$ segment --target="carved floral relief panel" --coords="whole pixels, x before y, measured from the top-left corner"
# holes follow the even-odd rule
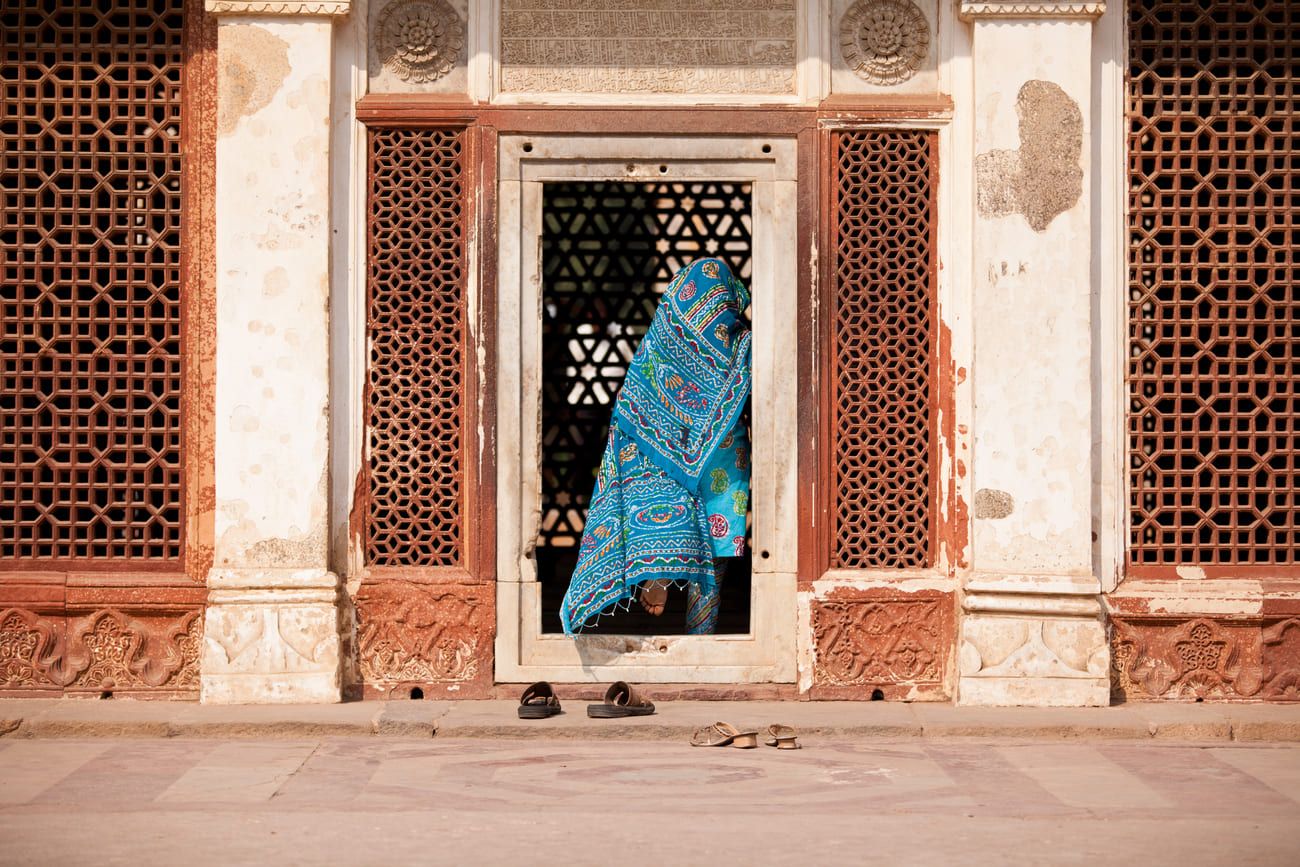
[[[0,611],[0,694],[30,695],[48,692],[137,695],[155,697],[197,698],[202,622],[201,611],[127,613],[110,607],[65,616],[38,613],[24,608],[8,608]]]
[[[830,39],[831,89],[833,93],[933,93],[938,91],[937,61],[939,9],[937,0],[831,0],[829,25]]]
[[[1184,700],[1224,700],[1300,701],[1300,616],[1273,618],[1116,618],[1112,620],[1113,690],[1119,699],[1134,701],[1161,699]]]
[[[64,669],[68,692],[83,691],[125,693],[135,692],[196,693],[199,686],[199,662],[203,625],[202,612],[198,610],[175,614],[136,613],[128,614],[109,608],[82,615],[69,614]]]
[[[62,651],[65,622],[63,616],[44,616],[22,608],[6,608],[0,611],[0,695],[15,694],[33,694],[38,691],[58,692],[62,687]]]
[[[368,64],[370,92],[377,93],[417,92],[465,94],[468,86],[467,59],[469,54],[468,37],[468,0],[373,0],[368,9]]]
[[[794,94],[796,87],[798,0],[501,0],[500,30],[501,91],[511,93],[698,94]]]
[[[417,686],[429,697],[440,694],[463,698],[487,698],[493,682],[495,615],[495,584],[426,583],[382,579],[364,582],[355,600],[359,665],[364,695],[368,698],[384,697],[394,690],[404,691]]]
[[[953,594],[936,591],[900,592],[892,590],[838,588],[811,603],[812,642],[814,650],[814,666],[811,696],[815,699],[870,699],[877,690],[881,699],[945,700],[951,695],[951,670],[956,627]]]

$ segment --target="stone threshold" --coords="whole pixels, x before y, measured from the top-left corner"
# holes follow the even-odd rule
[[[515,701],[416,701],[360,702],[329,705],[201,705],[193,703],[116,700],[0,699],[0,735],[12,738],[170,738],[311,738],[349,736],[587,740],[686,740],[695,728],[721,719],[761,730],[773,721],[796,725],[806,742],[822,739],[908,740],[913,739],[1150,740],[1197,742],[1300,742],[1300,705],[1184,704],[1165,703],[1133,704],[1104,708],[980,708],[921,703],[853,702],[721,702],[679,701],[660,704],[654,716],[621,720],[594,720],[585,716],[585,701],[564,701],[565,714],[545,720],[519,721]]]

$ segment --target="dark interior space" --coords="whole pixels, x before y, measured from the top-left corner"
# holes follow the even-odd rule
[[[748,284],[751,270],[751,185],[708,181],[681,183],[556,182],[543,185],[542,436],[542,516],[535,555],[542,589],[542,631],[560,632],[559,608],[576,562],[590,495],[603,450],[611,412],[628,363],[648,328],[660,295],[678,269],[703,255],[721,258]],[[670,635],[684,633],[686,593],[674,588],[662,616],[651,617],[638,605],[603,618],[583,633]],[[743,634],[749,632],[751,561],[749,555],[731,560],[724,579],[718,634]]]

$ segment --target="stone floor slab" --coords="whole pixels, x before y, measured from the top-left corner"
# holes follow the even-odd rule
[[[694,749],[681,742],[378,738],[368,735],[297,742],[205,739],[41,739],[0,741],[0,775],[11,784],[0,806],[0,864],[183,863],[188,867],[237,864],[539,863],[581,867],[606,864],[619,851],[665,864],[828,865],[872,863],[1042,865],[1123,862],[1198,865],[1296,863],[1300,806],[1300,746],[1107,742],[881,740],[810,736],[801,751]]]
[[[237,741],[220,745],[202,758],[159,795],[157,801],[183,804],[220,801],[259,802],[269,800],[305,762],[318,747],[317,743]]]

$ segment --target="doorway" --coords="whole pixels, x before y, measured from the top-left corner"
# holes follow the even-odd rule
[[[542,592],[541,632],[561,632],[559,608],[576,563],[594,480],[603,452],[611,413],[629,361],[647,330],[662,292],[677,271],[701,256],[721,257],[746,284],[752,275],[752,184],[727,182],[643,183],[601,181],[559,181],[543,183],[541,254],[542,289],[541,462],[541,514],[535,555]],[[608,613],[583,630],[592,634],[679,634],[685,630],[685,593],[674,589],[662,616],[652,617],[638,605]],[[717,634],[743,634],[749,631],[752,536],[742,557],[728,559]]]
[[[795,526],[776,517],[795,512],[796,382],[790,364],[796,341],[796,165],[793,139],[745,138],[514,136],[500,138],[498,190],[498,583],[497,677],[498,681],[634,679],[655,682],[792,682],[795,675]],[[662,290],[679,267],[708,254],[724,258],[750,287],[753,296],[752,509],[749,527],[754,556],[728,574],[719,635],[682,636],[680,611],[655,618],[629,611],[576,638],[560,635],[557,611],[575,561],[587,504],[617,389]]]

